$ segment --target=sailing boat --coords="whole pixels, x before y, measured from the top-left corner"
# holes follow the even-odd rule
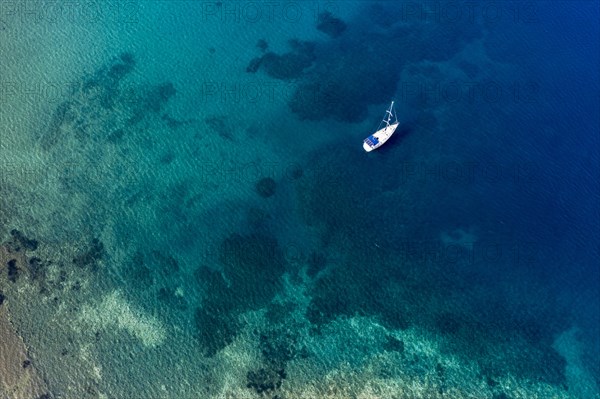
[[[397,128],[399,124],[395,113],[394,106],[394,101],[392,101],[389,108],[384,116],[384,118],[379,125],[376,132],[371,135],[363,141],[363,147],[365,151],[369,152],[380,147],[390,138]],[[393,117],[394,119],[393,123],[390,122]]]

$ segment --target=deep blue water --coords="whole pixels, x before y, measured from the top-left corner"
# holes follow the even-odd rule
[[[17,166],[32,147],[47,176],[11,180],[14,170],[4,173],[0,225],[6,248],[18,253],[25,237],[36,238],[41,249],[27,249],[21,279],[0,287],[12,301],[13,317],[47,379],[51,395],[67,398],[104,393],[111,397],[317,397],[439,398],[600,397],[600,159],[599,4],[595,1],[556,1],[523,3],[401,2],[290,3],[285,19],[277,6],[272,20],[263,3],[213,2],[140,3],[135,24],[93,25],[101,33],[71,52],[77,84],[39,114],[38,129],[23,128],[26,146],[16,146],[3,164]],[[393,98],[401,125],[386,146],[367,155],[360,146]],[[24,79],[42,80],[63,68],[59,59],[26,72]],[[86,362],[87,367],[57,367],[57,361]],[[52,34],[63,33],[62,27],[52,24],[46,27]],[[9,12],[2,27],[15,28]],[[35,292],[34,311],[26,293]],[[67,348],[81,357],[63,355]]]

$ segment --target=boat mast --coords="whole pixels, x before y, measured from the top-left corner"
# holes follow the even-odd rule
[[[388,110],[386,112],[387,118],[382,121],[386,123],[386,126],[388,126],[390,125],[390,121],[393,114],[392,111],[394,103],[394,101],[392,101],[390,106]],[[396,119],[397,121],[397,118]]]

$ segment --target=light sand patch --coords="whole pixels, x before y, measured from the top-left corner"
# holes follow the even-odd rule
[[[27,351],[24,343],[20,336],[15,332],[13,327],[10,322],[6,301],[0,308],[0,398],[14,398],[14,399],[38,397],[48,392],[44,382],[33,364],[23,368],[24,361],[28,360]]]
[[[157,319],[143,313],[141,310],[131,306],[126,300],[120,291],[116,290],[111,293],[105,295],[101,302],[95,306],[89,305],[84,305],[79,316],[79,320],[94,329],[104,329],[108,330],[116,328],[122,329],[138,339],[147,347],[156,347],[163,343],[166,337],[166,329]]]

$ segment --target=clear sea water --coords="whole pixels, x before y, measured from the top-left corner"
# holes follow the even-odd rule
[[[47,398],[425,398],[571,398],[600,398],[600,304],[599,3],[595,1],[473,2],[415,1],[257,2],[153,1],[62,2],[22,1],[0,3],[0,232],[5,250],[19,262],[16,269],[1,264],[0,293],[7,298],[13,323],[47,385]],[[362,141],[377,125],[393,99],[401,126],[386,146],[369,154],[362,150]]]

